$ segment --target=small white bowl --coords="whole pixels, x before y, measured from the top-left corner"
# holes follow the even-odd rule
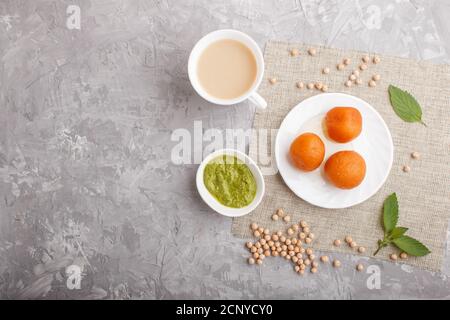
[[[222,149],[214,152],[205,157],[197,170],[196,181],[197,188],[200,195],[204,202],[211,208],[222,215],[230,217],[237,217],[245,215],[254,210],[260,203],[263,197],[265,190],[265,185],[263,176],[260,170],[254,161],[247,155],[237,150],[229,149]],[[257,185],[257,190],[254,200],[248,205],[241,208],[232,208],[223,205],[210,194],[204,183],[204,170],[206,165],[212,160],[221,155],[227,155],[234,156],[245,163],[248,166],[254,177]]]

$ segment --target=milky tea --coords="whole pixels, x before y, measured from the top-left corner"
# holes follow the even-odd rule
[[[257,63],[254,55],[248,47],[239,41],[228,39],[224,39],[212,43],[204,49],[199,58],[197,68],[198,78],[201,85],[207,93],[216,98],[223,99],[234,99],[241,96],[251,89],[256,80],[257,72]]]

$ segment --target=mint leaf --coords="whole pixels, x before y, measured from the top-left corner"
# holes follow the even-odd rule
[[[404,235],[391,241],[399,248],[408,254],[412,256],[424,256],[430,253],[431,252],[427,247],[417,240],[411,237]]]
[[[398,203],[396,195],[396,193],[392,193],[385,201],[383,207],[383,221],[385,234],[390,234],[392,231],[396,226],[398,219]]]
[[[389,238],[391,239],[395,239],[400,237],[404,235],[408,229],[409,228],[401,227],[395,227],[391,232]]]
[[[404,91],[397,87],[390,85],[388,89],[389,93],[390,101],[394,111],[401,119],[407,122],[419,122],[426,126],[422,119],[422,110],[419,104],[415,98],[410,94],[406,91]]]

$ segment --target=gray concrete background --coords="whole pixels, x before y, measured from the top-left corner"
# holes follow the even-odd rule
[[[450,62],[450,1],[421,1],[316,1],[312,0],[268,1],[245,0],[235,1],[200,0],[166,1],[31,1],[0,0],[0,225],[0,298],[5,299],[31,298],[48,299],[99,299],[239,298],[311,299],[450,298],[450,276],[449,248],[442,273],[434,273],[396,264],[369,260],[364,263],[380,266],[382,288],[370,290],[367,285],[368,274],[353,271],[358,257],[336,255],[344,262],[340,271],[324,268],[315,276],[298,277],[282,259],[270,259],[261,267],[251,267],[245,264],[246,252],[242,241],[230,235],[230,219],[214,214],[199,198],[193,182],[197,165],[176,166],[170,160],[172,131],[178,127],[193,131],[193,120],[202,120],[204,128],[251,128],[254,108],[246,103],[230,107],[211,106],[192,91],[186,72],[188,54],[195,42],[205,33],[220,28],[236,28],[253,36],[263,48],[268,38],[371,51],[443,63]],[[69,30],[66,25],[66,8],[73,3],[81,8],[81,30]],[[81,288],[70,290],[67,285],[66,268],[72,265],[82,268]]]

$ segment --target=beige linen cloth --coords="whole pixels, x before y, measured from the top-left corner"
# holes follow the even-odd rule
[[[270,218],[277,208],[283,208],[292,218],[291,223],[304,219],[310,224],[316,238],[311,246],[319,250],[358,254],[343,243],[339,248],[332,245],[333,239],[341,239],[350,234],[358,244],[367,248],[363,255],[372,256],[378,241],[383,235],[380,221],[383,201],[391,192],[396,192],[399,200],[400,216],[398,225],[410,228],[407,234],[422,241],[433,252],[425,257],[411,258],[403,262],[430,270],[440,270],[445,252],[447,227],[450,213],[450,66],[380,55],[381,60],[378,64],[368,63],[368,70],[360,71],[363,84],[347,88],[344,84],[351,72],[361,64],[362,52],[318,47],[316,56],[308,56],[306,45],[300,44],[270,41],[265,48],[265,78],[260,88],[260,94],[268,101],[268,109],[257,112],[254,121],[254,129],[278,129],[286,114],[303,99],[321,92],[306,89],[306,83],[320,81],[327,85],[330,92],[342,92],[357,96],[369,102],[381,115],[389,127],[394,143],[394,163],[387,181],[377,193],[363,203],[350,208],[333,210],[315,207],[297,197],[284,183],[279,173],[265,176],[266,192],[263,201],[257,209],[248,215],[233,220],[232,233],[238,237],[251,238],[249,226],[252,221],[272,230],[285,230],[290,225]],[[418,123],[406,123],[395,114],[389,102],[388,89],[390,83],[412,93],[422,106],[424,126]],[[264,148],[258,147],[258,140],[254,135],[250,144],[250,155],[264,169],[276,162],[272,156],[270,165],[262,164],[260,159],[267,159]],[[383,249],[375,258],[389,259],[388,255],[399,250],[389,247]],[[351,64],[339,72],[335,66],[344,58],[351,58]],[[376,87],[369,87],[368,82],[374,74],[380,74],[381,78]],[[293,48],[300,49],[300,56],[292,57],[288,52]],[[419,152],[422,156],[417,160],[410,158],[413,151]],[[305,88],[299,90],[295,84],[299,81],[305,82]],[[267,149],[270,157],[273,146],[267,138]],[[403,165],[408,165],[412,170],[408,173],[402,172]],[[330,74],[321,74],[324,67],[330,68]],[[276,84],[269,84],[268,78],[277,78]],[[260,144],[266,142],[262,138]]]

